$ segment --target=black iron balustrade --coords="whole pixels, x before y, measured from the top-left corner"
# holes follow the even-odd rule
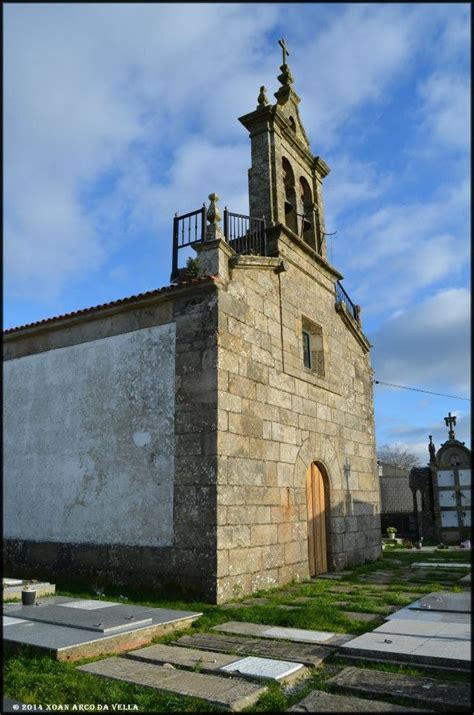
[[[226,241],[237,254],[244,255],[251,255],[266,256],[265,228],[265,218],[256,218],[228,211],[226,207],[224,211],[224,235]]]
[[[360,317],[360,311],[359,306],[355,305],[352,301],[340,282],[341,281],[337,281],[335,286],[336,298],[336,303],[343,302],[351,316],[359,323]]]
[[[192,212],[179,216],[176,213],[173,223],[173,251],[172,274],[172,279],[178,275],[178,253],[179,249],[196,244],[205,240],[206,230],[207,210],[204,203],[202,208]]]
[[[236,254],[266,256],[265,218],[256,218],[231,212],[224,209],[224,237],[226,241]],[[202,208],[179,216],[175,215],[173,223],[173,250],[171,279],[173,280],[179,276],[181,270],[178,266],[178,254],[180,249],[193,246],[206,240],[206,228],[208,213],[205,203]]]

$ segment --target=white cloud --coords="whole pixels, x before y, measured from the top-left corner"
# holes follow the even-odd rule
[[[466,288],[450,288],[439,292],[400,316],[385,322],[379,330],[370,337],[373,344],[373,364],[377,379],[387,382],[410,386],[420,385],[437,392],[462,396],[467,396],[470,385],[470,294]]]
[[[272,27],[279,10],[272,6],[224,5],[118,5],[113,7],[102,5],[8,6],[5,15],[5,236],[8,294],[36,299],[57,297],[64,285],[100,268],[127,231],[125,225],[117,226],[126,206],[133,220],[141,211],[142,200],[131,210],[130,199],[138,195],[131,181],[139,174],[145,195],[157,195],[161,183],[163,196],[172,200],[164,207],[169,222],[174,208],[200,190],[200,202],[211,191],[234,185],[217,178],[219,169],[226,175],[243,168],[237,151],[219,146],[228,144],[229,131],[245,141],[245,132],[235,120],[235,107],[240,99],[245,112],[256,103],[259,80],[252,74],[261,52],[261,35]],[[97,213],[85,204],[84,196],[105,173],[112,172],[122,195],[102,196],[104,205]],[[177,166],[166,172],[175,152],[178,164],[184,167],[187,158],[179,154],[179,141],[191,132],[198,136],[195,146],[188,143],[189,151],[196,151],[170,197],[166,175],[176,173]],[[230,52],[226,29],[239,39],[238,51]],[[162,162],[149,171],[150,155],[161,152]],[[119,205],[119,214],[107,216],[107,206]],[[198,150],[206,144],[207,153]]]
[[[420,113],[424,116],[420,128],[421,133],[430,132],[432,141],[441,142],[451,147],[468,151],[470,143],[470,84],[468,76],[445,73],[434,73],[422,85],[419,90],[423,103]]]
[[[450,285],[459,279],[470,259],[468,236],[469,210],[468,182],[464,181],[458,184],[440,188],[438,196],[429,201],[417,201],[401,204],[389,204],[370,213],[365,209],[355,222],[342,226],[341,238],[342,242],[337,254],[345,264],[353,286],[350,290],[367,315],[374,315],[406,309],[422,290],[435,285],[442,281]]]
[[[325,181],[324,188],[326,225],[335,227],[337,218],[354,208],[359,209],[368,202],[381,196],[388,190],[394,179],[387,173],[381,174],[374,163],[363,162],[346,154],[344,155],[336,155],[331,158],[331,172]]]
[[[387,92],[395,79],[408,70],[410,61],[421,41],[419,34],[419,10],[415,7],[388,5],[360,5],[343,6],[337,17],[312,38],[299,54],[299,58],[294,64],[295,74],[300,80],[305,99],[303,117],[310,132],[325,149],[335,143],[342,125],[354,117],[354,112],[365,103],[386,101],[389,97]],[[307,66],[314,67],[314,72],[307,72]]]

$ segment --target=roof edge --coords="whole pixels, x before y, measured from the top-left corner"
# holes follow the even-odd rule
[[[197,287],[202,285],[219,283],[218,276],[206,275],[176,284],[172,284],[154,290],[141,293],[124,298],[71,312],[61,315],[43,319],[29,324],[9,328],[3,331],[3,335],[7,338],[11,337],[21,336],[23,332],[33,328],[54,327],[58,326],[63,323],[82,317],[98,317],[103,311],[128,305],[133,303],[161,297],[165,297],[170,293]]]

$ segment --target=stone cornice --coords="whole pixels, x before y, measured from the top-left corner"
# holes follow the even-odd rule
[[[328,164],[320,157],[318,156],[314,158],[313,166],[316,171],[322,178],[324,178],[329,174],[331,170]]]
[[[282,233],[313,259],[331,278],[335,278],[339,280],[343,278],[342,274],[334,268],[321,256],[305,242],[296,235],[293,231],[283,224],[278,224],[275,226],[267,228],[268,235],[277,238]]]
[[[341,301],[337,301],[335,305],[336,310],[339,314],[345,324],[350,330],[356,338],[363,348],[365,352],[368,352],[372,346],[362,331],[360,327],[348,312],[345,304]]]
[[[260,268],[258,269],[266,268],[274,271],[281,268],[282,262],[282,258],[277,257],[253,256],[249,255],[233,255],[229,260],[229,267],[233,269],[240,268]]]

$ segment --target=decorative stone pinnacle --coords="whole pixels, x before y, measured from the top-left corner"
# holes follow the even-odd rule
[[[208,196],[210,203],[207,213],[207,218],[210,224],[213,225],[219,222],[221,218],[221,216],[218,205],[219,197],[216,193],[212,193]]]
[[[432,440],[432,435],[429,435],[429,443],[428,447],[430,458],[430,463],[434,463],[435,461],[435,455],[436,449],[435,451],[435,446]]]
[[[268,106],[269,102],[266,94],[266,90],[265,86],[261,86],[260,88],[260,92],[258,96],[258,107],[256,108]]]
[[[280,67],[282,73],[278,77],[279,82],[285,87],[290,86],[293,82],[293,77],[290,70],[289,65],[285,64]]]

